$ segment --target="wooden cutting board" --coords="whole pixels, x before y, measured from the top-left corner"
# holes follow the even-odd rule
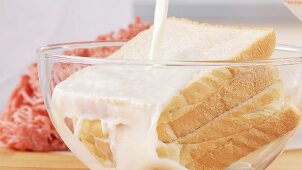
[[[43,153],[23,152],[19,152],[8,150],[9,149],[0,148],[0,170],[87,170],[88,168],[84,165],[74,156],[69,154],[55,153]],[[302,150],[293,150],[291,151],[287,151],[282,154],[267,170],[302,170]]]

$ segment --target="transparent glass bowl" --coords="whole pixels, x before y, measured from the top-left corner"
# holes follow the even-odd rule
[[[128,88],[135,87],[146,84],[153,85],[157,87],[148,87],[154,91],[145,92],[151,97],[158,96],[156,92],[158,88],[167,89],[172,85],[169,78],[161,82],[157,77],[163,74],[176,72],[185,74],[202,70],[228,70],[234,74],[250,74],[251,77],[256,76],[270,76],[272,68],[280,73],[275,81],[281,84],[281,91],[274,92],[282,95],[282,108],[277,102],[276,106],[280,106],[281,110],[274,112],[274,114],[282,112],[283,104],[289,102],[301,108],[302,102],[302,49],[297,47],[282,45],[277,45],[276,49],[271,59],[265,60],[241,61],[162,61],[136,60],[114,60],[109,58],[105,58],[107,54],[94,53],[98,58],[91,57],[89,58],[85,57],[87,50],[105,49],[116,50],[125,43],[123,42],[81,42],[79,43],[72,43],[51,45],[43,47],[38,50],[39,58],[39,74],[41,87],[50,116],[57,130],[66,144],[75,155],[85,164],[91,169],[105,169],[115,166],[115,159],[112,150],[112,144],[105,141],[104,139],[108,140],[108,135],[103,131],[100,118],[75,116],[69,113],[58,112],[54,109],[54,105],[52,100],[54,88],[71,75],[89,66],[97,66],[112,69],[111,80],[112,86],[107,86],[112,94],[125,94]],[[272,127],[270,131],[265,133],[278,133],[274,135],[264,135],[265,140],[260,142],[246,137],[247,142],[242,144],[249,149],[243,154],[235,148],[229,150],[227,155],[220,155],[223,159],[232,158],[227,169],[265,169],[284,149],[289,139],[292,137],[296,130],[296,126],[288,129],[284,132],[280,132]],[[236,124],[243,127],[247,135],[253,135],[253,132],[249,131],[252,128],[243,126],[253,124],[253,127],[258,125],[253,118],[243,117],[247,115],[258,114],[262,116],[272,112],[270,103],[261,102],[259,103],[251,102],[248,113],[242,112],[239,119],[252,122],[239,124],[237,120],[229,121],[229,125]],[[229,134],[229,141],[244,140],[242,139],[237,139],[238,128],[235,126],[230,126],[231,130],[236,131]],[[146,71],[146,78],[139,82],[131,81],[139,71]],[[123,73],[129,74],[129,81],[123,87],[114,84],[120,84],[120,76],[126,76]],[[157,148],[157,155],[163,159],[175,160],[175,155],[165,155]],[[239,88],[242,93],[246,93],[249,88],[243,83],[239,84],[235,90]],[[67,109],[71,110],[81,103],[70,103],[62,101],[69,106]],[[148,71],[160,67],[161,74],[152,74]],[[248,99],[242,99],[241,104],[249,100],[263,92],[259,91]],[[150,107],[157,107],[164,104],[159,100],[158,104],[156,102]],[[74,54],[74,49],[84,56],[69,56]],[[286,126],[294,123],[285,121],[285,125],[277,124],[279,126]],[[253,88],[257,89],[257,81],[263,81],[260,79],[255,82]],[[257,75],[251,72],[251,70],[258,70]],[[272,122],[264,124],[270,126],[274,126]],[[200,153],[201,159],[208,157]],[[169,77],[177,82],[178,78]],[[184,160],[177,160],[185,165]],[[260,120],[270,119],[270,117],[266,117]],[[167,143],[159,139],[161,144]],[[235,104],[230,110],[238,106]],[[127,77],[122,80],[127,82]],[[228,84],[227,80],[222,84]],[[176,85],[175,89],[180,90]],[[70,89],[64,88],[67,92]],[[81,99],[85,104],[85,99]],[[222,148],[221,152],[226,151]],[[130,162],[134,164],[137,162]]]

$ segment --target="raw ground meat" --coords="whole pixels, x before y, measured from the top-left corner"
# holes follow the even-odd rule
[[[38,75],[37,64],[35,63],[29,67],[29,73],[22,75],[19,83],[12,93],[5,112],[0,119],[0,141],[7,145],[10,149],[26,151],[43,151],[64,150],[68,149],[59,136],[51,122],[44,104],[38,81]],[[113,32],[97,37],[96,41],[128,41],[142,31],[149,28],[150,24],[143,24],[139,18],[136,18],[134,22],[128,26],[128,29],[122,29],[116,34]],[[52,77],[53,86],[70,76],[71,74],[84,67],[83,65],[76,64],[56,63],[53,68]],[[108,56],[118,49],[118,47],[97,47],[99,48],[87,49],[78,49],[70,51],[65,51],[64,55],[71,55],[87,57],[96,57],[103,58]]]
[[[29,73],[21,76],[21,80],[13,92],[9,101],[6,111],[4,115],[0,121],[0,140],[6,144],[9,148],[19,150],[45,151],[58,150],[66,150],[67,148],[60,138],[58,134],[55,130],[48,116],[39,87],[38,81],[37,66],[36,64],[32,64],[29,68]]]

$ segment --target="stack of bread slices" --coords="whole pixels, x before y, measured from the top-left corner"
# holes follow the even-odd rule
[[[286,100],[287,95],[283,87],[283,83],[280,78],[278,68],[273,65],[256,65],[254,66],[226,66],[212,69],[209,73],[200,76],[178,92],[161,112],[157,125],[157,131],[158,139],[163,143],[157,150],[158,156],[174,160],[189,169],[224,169],[233,163],[248,155],[292,131],[298,126],[300,111],[298,107]],[[161,47],[163,51],[160,59],[183,60],[245,60],[268,59],[274,51],[276,40],[274,29],[263,29],[220,26],[198,23],[184,19],[170,18],[166,23],[163,42]],[[140,59],[149,55],[153,27],[142,32],[111,56],[111,58],[124,59]],[[106,145],[104,154],[99,153],[103,159],[108,159],[113,161],[109,146]],[[96,134],[101,132],[96,130]]]

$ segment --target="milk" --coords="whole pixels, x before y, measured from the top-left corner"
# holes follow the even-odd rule
[[[192,68],[185,71],[182,68],[177,70],[158,67],[153,67],[127,66],[121,68],[112,66],[97,66],[85,68],[56,86],[53,92],[52,101],[52,108],[54,119],[60,120],[64,124],[62,120],[66,117],[72,118],[76,117],[78,120],[74,127],[74,136],[64,127],[57,127],[64,141],[69,145],[71,150],[79,156],[81,160],[88,164],[91,169],[104,169],[101,164],[96,164],[97,160],[87,153],[82,144],[79,143],[78,138],[83,119],[97,119],[102,121],[102,130],[105,129],[109,135],[109,141],[117,169],[134,169],[132,170],[159,168],[163,167],[175,169],[185,169],[173,161],[160,159],[157,155],[156,150],[159,143],[156,131],[156,125],[161,111],[165,105],[178,91],[182,87],[187,83],[198,70]],[[162,42],[165,23],[167,18],[168,6],[168,0],[157,0],[154,21],[154,29],[149,58],[151,60],[160,59],[161,44]],[[165,82],[166,89],[163,87],[162,82]],[[117,126],[123,126],[118,129]]]
[[[153,67],[147,66],[131,66],[109,65],[88,67],[76,73],[55,87],[52,98],[52,115],[60,115],[62,120],[65,117],[82,119],[101,120],[104,127],[109,134],[109,141],[114,158],[116,162],[117,169],[131,169],[136,170],[166,167],[173,169],[186,169],[175,162],[167,159],[161,159],[157,156],[156,149],[160,143],[157,137],[156,128],[157,120],[160,113],[173,96],[192,79],[195,74],[200,72],[200,69],[195,67],[189,68],[164,67],[158,66]],[[83,150],[83,146],[79,147],[80,143],[77,139],[79,130],[76,130],[82,125],[80,120],[76,125],[74,135],[67,131],[61,131],[68,128],[62,126],[58,129],[64,141],[68,141],[68,145],[73,152],[79,153],[79,150]],[[91,165],[90,169],[104,169],[101,164],[94,164],[98,160],[83,153],[77,155],[82,161]]]
[[[160,57],[161,53],[161,46],[164,35],[164,29],[167,18],[168,8],[169,0],[157,0],[156,2],[155,17],[154,15],[153,35],[152,40],[150,53],[149,60],[156,60],[156,58]]]

